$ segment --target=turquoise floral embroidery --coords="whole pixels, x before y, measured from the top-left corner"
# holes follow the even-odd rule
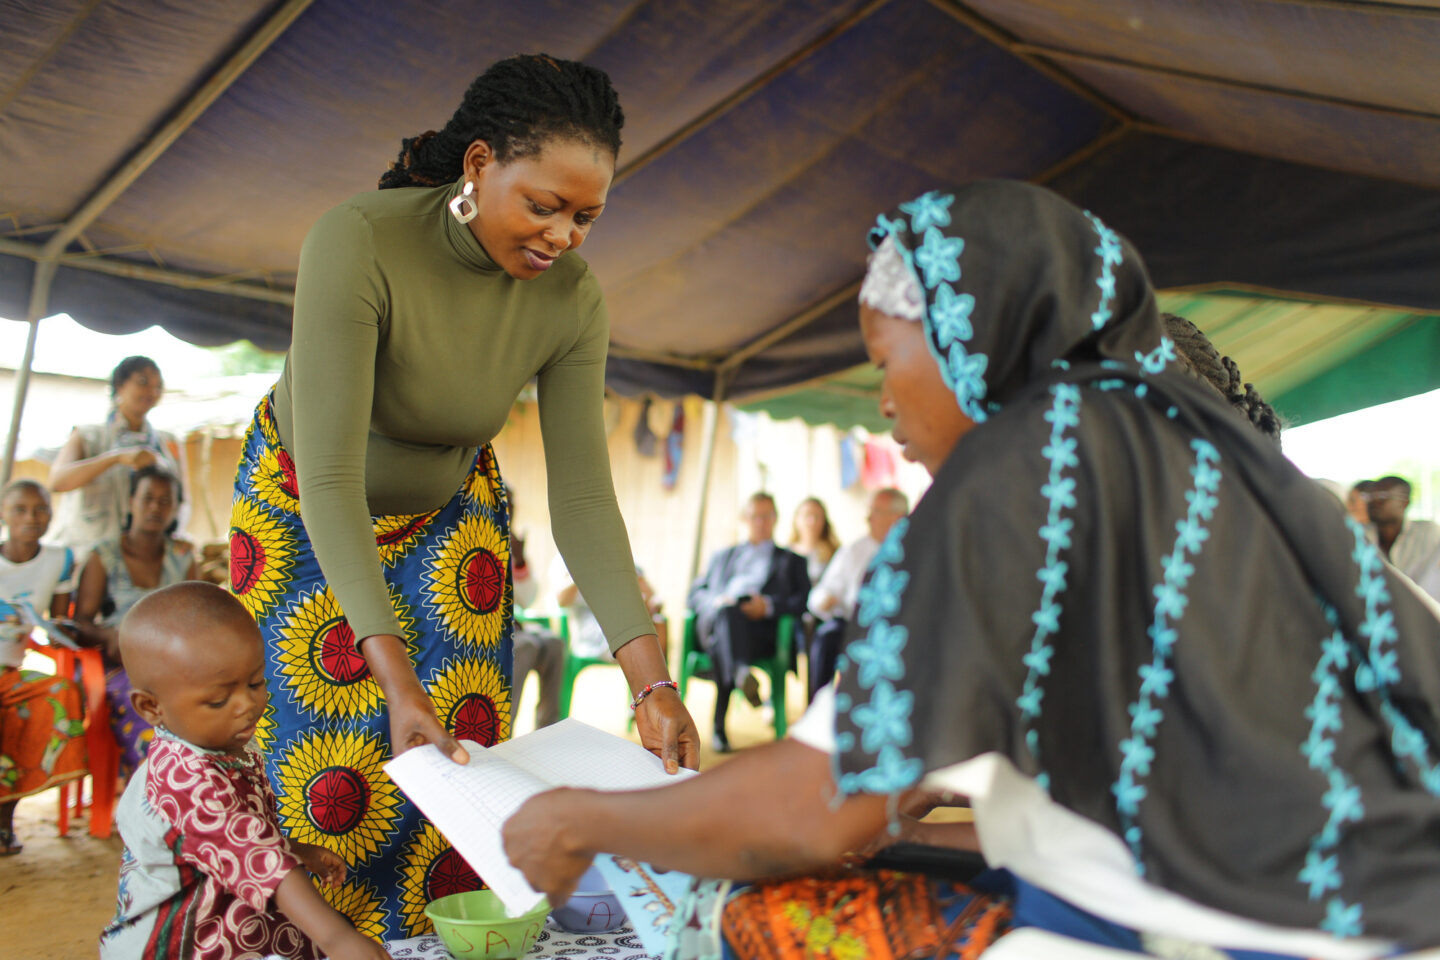
[[[883,542],[872,561],[871,567],[881,565],[894,566],[904,561],[904,554],[902,542],[908,531],[909,523],[909,517],[903,517],[896,522]]]
[[[1039,736],[1034,723],[1041,714],[1044,693],[1043,680],[1049,676],[1054,650],[1049,638],[1058,631],[1062,608],[1057,598],[1066,590],[1068,565],[1060,559],[1061,552],[1071,546],[1070,531],[1074,522],[1063,516],[1064,511],[1076,507],[1075,478],[1064,476],[1065,469],[1078,465],[1075,439],[1064,437],[1065,431],[1078,425],[1080,392],[1074,384],[1059,384],[1050,388],[1054,401],[1044,417],[1051,425],[1050,441],[1041,451],[1050,463],[1049,479],[1039,492],[1049,501],[1046,521],[1038,533],[1046,545],[1046,562],[1036,575],[1043,586],[1040,605],[1031,618],[1036,627],[1029,650],[1021,660],[1028,672],[1017,700],[1027,747],[1038,768],[1042,767],[1039,748]],[[1036,779],[1048,790],[1048,775],[1042,769]]]
[[[942,195],[935,191],[930,191],[913,200],[899,205],[899,209],[911,217],[912,232],[918,235],[924,233],[928,228],[949,226],[951,222],[949,208],[954,200],[954,195]]]
[[[858,624],[862,627],[869,627],[880,618],[892,617],[898,612],[901,596],[908,583],[909,575],[906,571],[898,571],[888,564],[877,564],[872,569],[870,576],[858,595]]]
[[[943,281],[957,282],[962,276],[958,260],[964,248],[964,240],[958,237],[947,237],[936,227],[932,226],[925,230],[922,244],[914,252],[914,266],[922,272],[925,286],[933,288]]]
[[[851,643],[843,656],[846,676],[853,671],[858,688],[869,691],[868,699],[854,701],[847,693],[836,696],[836,714],[847,713],[859,731],[861,749],[876,756],[875,766],[859,773],[836,775],[841,793],[866,792],[893,793],[914,783],[923,771],[923,764],[917,759],[904,757],[903,749],[913,741],[910,717],[914,704],[914,693],[893,686],[904,678],[903,650],[909,637],[906,626],[889,622],[899,609],[903,593],[909,583],[909,573],[896,567],[905,560],[903,539],[909,527],[908,518],[895,523],[878,551],[859,599],[857,622],[868,630],[864,638]],[[840,755],[855,747],[854,735],[844,731],[837,738],[837,752],[833,760],[838,765]]]
[[[1123,253],[1118,236],[1100,220],[1087,210],[1083,212],[1094,228],[1099,238],[1099,245],[1094,249],[1094,253],[1101,258],[1101,273],[1095,282],[1100,291],[1100,302],[1091,317],[1093,328],[1098,330],[1113,317],[1112,306],[1116,293],[1116,282],[1114,268],[1122,263]]]
[[[1347,520],[1356,543],[1351,556],[1361,570],[1355,594],[1365,602],[1365,616],[1358,630],[1359,635],[1369,641],[1364,657],[1354,671],[1356,689],[1362,692],[1376,692],[1380,702],[1380,713],[1391,733],[1391,749],[1398,760],[1409,760],[1415,767],[1421,783],[1428,792],[1440,797],[1440,768],[1435,759],[1433,747],[1423,733],[1414,727],[1393,702],[1388,689],[1401,679],[1397,652],[1393,647],[1399,639],[1391,605],[1391,600],[1383,573],[1383,563],[1376,548],[1370,543],[1363,528],[1352,520]]]
[[[902,653],[908,638],[907,627],[898,624],[892,625],[884,620],[877,620],[871,627],[864,640],[849,645],[849,659],[857,666],[857,681],[863,688],[870,688],[883,678],[899,681],[904,675]]]
[[[1134,355],[1136,361],[1146,373],[1154,375],[1163,372],[1167,363],[1176,360],[1176,353],[1174,343],[1167,337],[1162,337],[1159,345],[1149,355],[1136,351]]]
[[[1320,927],[1335,936],[1343,938],[1359,936],[1363,931],[1363,910],[1360,904],[1346,905],[1340,898],[1336,897],[1328,901],[1326,918],[1321,922]]]
[[[888,744],[900,747],[909,746],[912,737],[909,719],[915,698],[910,691],[897,691],[888,680],[882,680],[875,685],[869,701],[854,707],[850,715],[861,729],[861,747],[868,752],[877,753]]]
[[[962,273],[959,261],[966,243],[961,237],[947,237],[939,228],[951,224],[950,206],[955,198],[932,191],[902,205],[899,210],[910,217],[909,235],[921,241],[912,252],[904,243],[896,244],[923,284],[935,293],[927,306],[925,320],[929,345],[938,362],[945,383],[954,393],[963,412],[976,423],[984,422],[999,406],[985,400],[988,389],[985,378],[988,367],[988,356],[968,350],[965,344],[975,336],[971,316],[977,304],[972,294],[956,291],[951,284],[959,281]],[[881,215],[870,235],[871,246],[877,246],[886,235],[897,234],[906,227],[904,221]]]
[[[870,238],[872,246],[878,246],[885,236],[894,234],[906,229],[905,221],[898,219],[891,219],[883,213],[877,216],[876,226],[872,231]],[[907,262],[911,261],[911,254],[904,244],[897,243],[896,247]]]
[[[887,745],[880,750],[875,766],[862,772],[842,775],[838,779],[839,793],[848,794],[862,791],[872,793],[893,793],[906,788],[918,781],[924,772],[923,763],[917,758],[905,758],[903,753],[897,746]]]
[[[1155,756],[1151,742],[1164,715],[1155,702],[1165,699],[1175,676],[1167,664],[1178,635],[1172,624],[1182,618],[1189,601],[1185,593],[1194,570],[1185,555],[1197,556],[1210,534],[1203,524],[1210,522],[1218,502],[1215,493],[1221,479],[1218,451],[1209,442],[1195,438],[1190,445],[1197,458],[1191,469],[1192,489],[1186,493],[1187,515],[1176,523],[1176,539],[1171,553],[1162,560],[1163,580],[1154,587],[1155,609],[1151,627],[1147,631],[1153,646],[1152,663],[1141,666],[1138,672],[1141,682],[1139,696],[1128,708],[1132,719],[1130,736],[1120,742],[1121,768],[1117,782],[1112,786],[1124,838],[1135,858],[1137,871],[1143,875],[1144,867],[1141,855],[1142,830],[1135,821],[1148,790],[1141,781],[1148,776]]]
[[[1299,749],[1309,766],[1325,777],[1329,788],[1321,799],[1328,814],[1326,822],[1312,839],[1303,868],[1298,873],[1297,880],[1306,887],[1310,900],[1320,900],[1330,891],[1339,891],[1343,881],[1338,855],[1332,852],[1339,842],[1343,825],[1348,822],[1358,822],[1364,815],[1360,787],[1334,763],[1335,737],[1344,728],[1341,707],[1342,688],[1340,678],[1351,664],[1351,649],[1339,627],[1338,614],[1326,603],[1324,613],[1333,633],[1321,644],[1321,655],[1312,676],[1318,692],[1304,714],[1311,722],[1309,734]],[[1332,897],[1327,904],[1327,918],[1354,910],[1353,935],[1361,932],[1359,907],[1347,907],[1339,897]]]
[[[969,341],[973,336],[973,329],[970,319],[975,303],[974,297],[967,293],[956,294],[950,284],[941,284],[936,290],[935,300],[930,309],[930,315],[937,339],[943,350],[956,341]]]
[[[948,372],[950,384],[963,411],[977,424],[987,419],[987,413],[979,402],[988,391],[984,378],[989,359],[982,353],[969,354],[961,343],[956,341],[947,350],[944,369]]]

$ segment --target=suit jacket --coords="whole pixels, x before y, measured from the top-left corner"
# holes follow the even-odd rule
[[[776,544],[772,555],[769,573],[760,593],[770,602],[774,617],[764,621],[773,624],[776,618],[788,614],[799,616],[804,613],[810,588],[806,559]],[[707,624],[714,618],[713,603],[721,594],[731,577],[738,546],[734,545],[718,551],[713,555],[704,575],[693,584],[688,597],[689,608],[695,611],[702,624]]]

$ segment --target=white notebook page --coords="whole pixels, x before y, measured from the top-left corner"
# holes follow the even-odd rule
[[[503,850],[500,831],[505,821],[531,796],[560,785],[605,790],[645,789],[678,781],[664,772],[663,762],[640,746],[570,718],[553,725],[488,749],[472,741],[463,743],[472,759],[464,766],[454,763],[432,745],[412,749],[386,764],[384,769],[503,901],[512,916],[532,908],[542,898],[510,864]],[[693,775],[693,771],[681,770],[681,776]]]

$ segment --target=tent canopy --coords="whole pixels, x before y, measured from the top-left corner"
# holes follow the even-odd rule
[[[1440,11],[1434,4],[1353,4],[1319,0],[545,0],[522,5],[468,0],[51,0],[0,0],[0,316],[67,313],[99,331],[130,332],[157,322],[191,343],[216,344],[244,337],[273,350],[287,346],[295,265],[306,229],[326,208],[373,186],[405,136],[444,125],[470,79],[492,61],[525,49],[585,60],[610,72],[629,117],[611,203],[584,252],[604,285],[613,322],[611,382],[617,389],[741,397],[815,381],[863,363],[854,306],[869,223],[900,199],[981,176],[1041,181],[1102,217],[1144,251],[1157,287],[1210,289],[1187,300],[1202,328],[1262,341],[1281,391],[1308,412],[1367,404],[1375,395],[1440,387],[1435,328],[1440,298]],[[1358,316],[1309,305],[1337,299],[1365,303]],[[1286,299],[1279,307],[1255,305],[1265,295]],[[1390,365],[1410,358],[1403,379]]]

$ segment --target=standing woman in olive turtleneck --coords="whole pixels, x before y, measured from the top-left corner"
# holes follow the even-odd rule
[[[576,253],[606,205],[624,117],[607,75],[582,63],[522,55],[494,64],[471,85],[445,129],[406,140],[377,192],[361,194],[326,213],[309,233],[300,256],[292,343],[281,380],[257,410],[237,476],[231,535],[231,586],[262,625],[272,700],[256,729],[289,835],[336,851],[351,869],[345,886],[326,894],[366,932],[394,939],[429,930],[422,908],[432,898],[479,885],[474,874],[379,768],[393,754],[426,742],[462,758],[457,738],[493,743],[509,736],[512,610],[507,504],[491,444],[522,386],[536,376],[554,537],[636,694],[670,676],[638,585],[611,479],[602,410],[608,319],[598,282]],[[659,686],[641,698],[635,714],[642,741],[670,765],[697,765],[696,728],[673,687]]]

